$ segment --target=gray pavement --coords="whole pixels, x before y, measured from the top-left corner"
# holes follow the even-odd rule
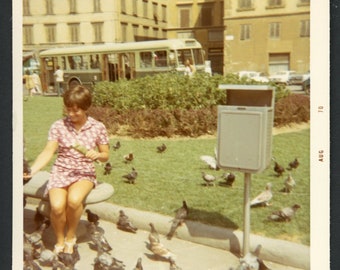
[[[178,233],[170,240],[166,239],[165,234],[170,227],[170,223],[171,217],[162,216],[152,213],[123,208],[109,203],[99,203],[101,204],[91,205],[90,209],[98,214],[101,218],[99,226],[105,231],[105,235],[113,249],[111,253],[112,256],[124,262],[127,270],[132,270],[137,262],[138,257],[142,257],[142,263],[145,270],[156,270],[169,269],[169,262],[156,260],[151,251],[147,248],[149,231],[148,226],[148,222],[154,222],[156,229],[161,233],[161,242],[175,254],[177,264],[184,270],[228,270],[232,267],[236,268],[240,259],[228,250],[235,245],[231,243],[229,248],[218,243],[221,242],[230,242],[237,241],[237,236],[233,241],[230,237],[227,239],[221,235],[217,239],[220,232],[212,229],[210,233],[205,227],[205,233],[202,234],[201,228],[193,225],[189,232],[192,238],[199,241],[189,241],[186,228],[191,225],[185,225],[178,229]],[[87,233],[87,220],[85,214],[81,220],[77,234],[80,255],[81,259],[76,265],[76,270],[89,270],[93,269],[93,262],[96,255],[96,251],[91,249],[89,244],[91,241]],[[118,209],[124,209],[127,214],[139,229],[136,234],[125,232],[117,229],[115,222],[118,217]],[[34,232],[34,217],[36,206],[36,201],[32,199],[28,201],[24,211],[24,232],[29,233]],[[55,242],[55,236],[51,227],[44,232],[43,239],[45,246],[52,250]],[[273,270],[294,270],[303,269],[272,262],[263,258],[267,266]],[[298,258],[300,251],[293,251]],[[288,249],[283,245],[279,245],[284,249],[281,252]],[[49,267],[43,267],[40,269],[52,269]],[[199,240],[205,238],[206,242]],[[269,252],[265,251],[264,256]]]

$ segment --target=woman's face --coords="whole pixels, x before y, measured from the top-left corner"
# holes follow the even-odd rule
[[[87,118],[86,113],[87,112],[80,108],[75,105],[75,106],[70,107],[66,107],[67,114],[72,122],[75,124],[81,124],[85,123]]]

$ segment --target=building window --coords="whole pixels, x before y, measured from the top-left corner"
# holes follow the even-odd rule
[[[250,38],[250,28],[251,28],[249,24],[243,24],[242,26],[241,24],[240,40],[249,40]]]
[[[223,30],[208,30],[208,41],[210,42],[219,41],[223,41]]]
[[[162,29],[162,38],[165,39],[167,38],[167,31],[164,29]]]
[[[157,28],[153,28],[153,36],[156,38],[158,38],[158,33],[159,29]]]
[[[270,28],[269,31],[269,37],[275,39],[279,38],[280,36],[280,23],[276,22],[272,23],[270,23],[269,28]]]
[[[23,14],[24,16],[28,16],[30,15],[30,11],[29,0],[23,0]]]
[[[282,0],[269,0],[268,3],[269,6],[282,6],[283,5]]]
[[[52,15],[53,13],[53,1],[51,0],[46,0],[46,14],[48,15]]]
[[[148,16],[148,1],[147,0],[143,0],[143,14],[144,18],[147,18]]]
[[[155,24],[158,24],[159,19],[158,8],[158,4],[153,2],[152,4],[153,8],[153,17]]]
[[[300,37],[310,37],[310,20],[302,20],[300,24]]]
[[[121,36],[122,42],[126,42],[127,41],[128,25],[127,23],[121,23],[121,28],[122,38]]]
[[[239,0],[239,8],[241,9],[245,9],[252,8],[252,0]]]
[[[23,28],[23,44],[28,45],[33,44],[33,26],[31,25],[24,25]]]
[[[161,6],[162,10],[162,21],[165,22],[167,21],[167,14],[166,16],[167,12],[167,7],[164,5]]]
[[[179,21],[180,21],[179,23],[180,27],[190,27],[190,9],[188,8],[181,8],[183,9],[179,9]]]
[[[94,12],[101,12],[101,9],[100,0],[93,0],[94,10]]]
[[[188,31],[186,32],[178,32],[177,35],[178,38],[194,38],[194,35],[192,31]]]
[[[138,31],[139,25],[137,25],[133,24],[132,27],[133,27],[133,31],[134,37],[137,37],[138,35]]]
[[[211,5],[204,5],[206,6],[202,6],[200,14],[200,20],[201,26],[211,26],[212,24],[212,12],[213,10]]]
[[[71,14],[75,14],[77,11],[76,0],[70,0],[70,12]]]
[[[70,38],[71,42],[78,42],[79,40],[79,23],[73,23],[69,24],[69,26]]]
[[[101,22],[94,22],[96,23],[92,23],[93,27],[94,37],[94,42],[102,42],[102,29],[103,23]]]
[[[138,11],[137,8],[137,0],[133,0],[133,15],[136,16],[137,16],[138,13],[136,12]]]
[[[56,25],[54,24],[47,24],[45,25],[46,33],[46,39],[48,43],[55,43],[56,41]]]
[[[126,14],[126,7],[125,3],[126,1],[125,0],[121,0],[121,13]]]
[[[149,35],[149,27],[148,26],[144,26],[143,29],[144,34],[143,32],[144,37],[148,37]]]

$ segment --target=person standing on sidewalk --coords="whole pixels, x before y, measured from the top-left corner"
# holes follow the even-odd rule
[[[62,95],[64,91],[63,92],[62,84],[64,81],[64,73],[62,69],[61,70],[60,66],[55,67],[57,68],[55,72],[54,73],[55,81],[56,83],[58,96]]]
[[[109,158],[109,138],[104,124],[87,115],[87,111],[91,105],[92,99],[90,91],[86,88],[80,85],[66,91],[63,96],[64,105],[67,113],[66,117],[53,123],[49,131],[47,144],[32,165],[30,174],[24,174],[24,179],[31,177],[47,165],[53,157],[55,152],[57,152],[57,157],[53,165],[48,183],[44,195],[49,197],[51,208],[50,218],[56,237],[56,243],[54,247],[54,253],[64,252],[73,254],[73,248],[76,243],[76,231],[84,208],[83,201],[90,192],[97,184],[94,161],[106,162]]]

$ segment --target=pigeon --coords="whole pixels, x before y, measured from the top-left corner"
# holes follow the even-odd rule
[[[46,219],[44,216],[45,215],[43,215],[39,212],[38,207],[36,207],[36,211],[34,217],[34,222],[36,226],[36,229],[38,229],[43,223]]]
[[[132,154],[130,151],[130,153],[123,156],[124,162],[127,163],[132,162],[134,158],[133,152]]]
[[[112,166],[110,162],[107,162],[104,167],[104,175],[108,175],[111,174]]]
[[[153,223],[149,223],[149,224],[151,228],[150,232],[148,237],[150,244],[155,242],[157,243],[161,242],[160,241],[159,235]]]
[[[125,266],[123,262],[113,257],[109,254],[101,250],[97,252],[97,257],[95,257],[94,262],[94,270],[125,270]]]
[[[271,215],[268,216],[268,219],[274,221],[282,221],[289,222],[294,217],[296,212],[301,206],[297,204],[295,204],[291,207],[286,207],[276,211],[272,212]]]
[[[181,269],[178,265],[177,267],[175,260],[171,257],[170,256],[169,263],[170,261],[170,266],[169,270],[182,270],[182,267]]]
[[[299,165],[300,164],[297,158],[295,158],[294,161],[293,161],[289,163],[289,167],[287,169],[289,170],[296,169]]]
[[[235,175],[231,172],[227,174],[225,172],[222,177],[224,177],[222,178],[226,181],[226,185],[230,187],[232,187],[233,184],[235,180]]]
[[[114,146],[113,144],[112,148],[114,149],[114,151],[118,150],[121,146],[120,140],[119,142],[118,140]]]
[[[294,179],[291,175],[290,173],[286,179],[285,178],[284,184],[285,188],[284,186],[284,192],[289,193],[292,191],[296,184],[295,180]]]
[[[204,172],[202,172],[202,177],[205,182],[206,182],[206,186],[215,185],[214,182],[216,179],[216,177],[212,175],[208,174],[207,174]]]
[[[130,218],[126,215],[125,214],[123,210],[120,210],[119,213],[119,219],[117,223],[117,228],[128,232],[136,233],[138,229],[135,227],[129,219]]]
[[[274,170],[277,174],[277,176],[282,176],[283,172],[285,172],[285,169],[280,165],[276,162],[275,163]]]
[[[208,165],[210,169],[214,170],[218,170],[220,169],[218,165],[217,164],[216,158],[213,157],[208,155],[202,155],[201,154],[200,159],[203,161]]]
[[[88,226],[88,231],[90,235],[90,237],[95,246],[97,250],[100,249],[105,252],[108,252],[112,250],[112,248],[110,244],[108,242],[104,235],[104,231],[99,229],[95,223],[90,223],[89,228]]]
[[[139,257],[136,264],[135,268],[132,270],[143,270],[142,262],[142,258],[140,257]]]
[[[99,219],[100,219],[98,215],[92,212],[91,211],[90,209],[86,209],[85,211],[87,214],[87,218],[88,222],[96,224],[98,224]]]
[[[170,240],[173,236],[177,228],[182,225],[187,217],[189,210],[188,212],[188,207],[185,200],[183,200],[182,205],[183,206],[176,210],[175,218],[172,220],[172,224],[169,233],[167,234],[167,238]]]
[[[135,184],[136,179],[138,175],[138,173],[135,169],[133,166],[131,172],[127,174],[122,176],[123,178],[127,179],[127,182],[131,184]]]
[[[39,258],[39,263],[43,266],[51,266],[57,268],[59,265],[60,267],[60,261],[59,263],[57,254],[52,251],[48,249],[43,245],[41,245],[41,250]]]
[[[80,257],[77,244],[76,243],[73,247],[73,253],[69,253],[61,252],[57,255],[59,259],[64,265],[66,268],[74,270],[75,265],[80,259]]]
[[[33,256],[29,255],[31,254],[25,253],[24,254],[24,261],[23,270],[41,270],[41,268],[39,266],[34,260]]]
[[[167,147],[163,142],[162,145],[158,146],[157,147],[157,152],[159,153],[163,153],[167,148]]]
[[[267,206],[269,205],[269,201],[271,200],[273,196],[272,191],[271,189],[272,185],[271,183],[267,183],[266,187],[267,188],[252,200],[251,201],[250,206],[255,206],[259,205],[263,206]]]
[[[151,243],[150,244],[150,249],[155,255],[159,256],[168,260],[170,260],[170,258],[174,258],[176,255],[173,253],[161,243],[159,242],[153,242]]]
[[[49,220],[45,220],[38,229],[34,231],[34,232],[30,234],[26,234],[26,236],[25,236],[30,244],[38,244],[42,239],[42,235],[45,230],[50,226],[50,222]]]

